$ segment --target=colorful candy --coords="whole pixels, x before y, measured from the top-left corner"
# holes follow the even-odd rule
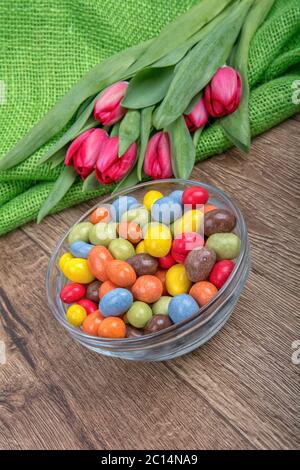
[[[194,315],[201,314],[200,310],[208,304],[227,281],[235,266],[233,259],[238,257],[242,242],[233,231],[236,226],[236,217],[228,209],[220,208],[210,202],[207,190],[197,185],[183,190],[176,190],[164,196],[161,192],[151,190],[145,194],[142,205],[135,197],[123,196],[115,200],[111,205],[101,206],[93,211],[88,222],[81,222],[72,228],[68,236],[69,250],[60,257],[58,265],[65,277],[71,281],[61,289],[60,297],[63,303],[69,305],[66,311],[66,319],[73,326],[79,328],[88,335],[114,339],[133,338],[137,339],[145,335],[157,333]]]

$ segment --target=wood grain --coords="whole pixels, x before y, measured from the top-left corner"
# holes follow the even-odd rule
[[[300,338],[299,317],[299,151],[300,145],[299,120],[297,116],[255,140],[249,156],[233,150],[199,164],[192,175],[195,179],[209,182],[224,190],[236,200],[246,216],[252,248],[252,270],[246,287],[231,319],[217,336],[201,348],[186,356],[164,363],[134,363],[98,356],[74,343],[53,318],[46,304],[44,281],[48,258],[58,238],[94,201],[79,206],[47,218],[41,225],[30,224],[0,239],[1,250],[0,313],[0,339],[6,343],[7,363],[0,366],[0,449],[291,449],[300,447],[299,366],[292,364],[292,342]]]

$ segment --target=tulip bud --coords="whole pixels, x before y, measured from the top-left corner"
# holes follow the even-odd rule
[[[154,179],[159,179],[168,178],[173,175],[171,163],[171,155],[169,133],[161,131],[152,136],[148,143],[145,155],[144,164],[144,172],[149,176]]]
[[[128,83],[120,81],[112,85],[106,89],[104,91],[96,102],[94,109],[94,118],[99,121],[105,126],[111,125],[117,122],[126,114],[127,110],[120,105],[126,93],[128,87]]]
[[[103,129],[93,128],[84,132],[74,140],[68,149],[65,159],[65,165],[74,167],[75,171],[80,175],[83,180],[93,171],[103,143],[108,139],[108,135]]]
[[[135,162],[137,154],[137,146],[134,142],[125,153],[124,155],[119,158],[118,154],[119,144],[119,136],[114,136],[114,137],[107,139],[102,148],[96,164],[95,171],[97,179],[103,184],[107,184],[120,181],[129,171],[131,169]]]
[[[209,115],[206,109],[203,98],[201,98],[195,105],[190,113],[184,116],[187,125],[190,131],[190,132],[194,132],[201,127],[205,126],[208,120],[209,116]]]
[[[226,67],[219,68],[209,84],[206,86],[204,94],[204,100],[207,111],[212,116],[216,118],[222,117],[232,113],[236,110],[240,102],[242,94],[242,81],[239,73],[231,67],[225,66]]]

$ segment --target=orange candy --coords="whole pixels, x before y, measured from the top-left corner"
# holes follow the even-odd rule
[[[143,275],[138,278],[134,284],[132,288],[132,293],[137,300],[147,303],[153,303],[157,301],[162,295],[163,291],[163,285],[160,279],[154,275]]]
[[[166,286],[166,276],[167,270],[159,270],[154,274],[162,283],[163,287],[163,291],[162,295],[164,296],[168,295],[168,292]]]
[[[205,214],[213,210],[217,209],[217,207],[211,204],[205,204],[204,207],[204,214]]]
[[[83,320],[82,328],[85,333],[93,336],[97,336],[98,334],[98,330],[100,325],[105,318],[98,309],[85,318],[84,322]]]
[[[113,256],[111,254],[108,249],[101,245],[97,245],[89,251],[88,260],[88,265],[93,275],[99,280],[103,282],[109,279],[106,273],[106,266],[109,262],[113,260]]]
[[[202,281],[195,283],[190,290],[189,294],[194,298],[201,307],[207,304],[215,295],[218,291],[218,289],[211,283],[207,281]]]
[[[110,221],[110,214],[108,209],[104,207],[97,207],[90,216],[90,221],[92,224],[96,224],[100,222],[102,222],[106,223]]]
[[[132,221],[130,222],[121,222],[118,226],[118,233],[120,238],[126,239],[131,242],[131,243],[136,244],[140,242],[142,238],[142,229],[136,222]]]
[[[127,262],[120,260],[111,260],[106,266],[106,272],[109,280],[113,283],[119,287],[124,287],[124,288],[132,286],[136,280],[136,274],[133,268]]]
[[[103,282],[99,289],[99,297],[100,299],[109,292],[114,289],[118,287],[118,286],[109,280]]]
[[[106,317],[101,323],[98,329],[98,335],[99,337],[110,338],[118,339],[125,338],[126,332],[126,326],[124,322],[121,318],[117,317]]]

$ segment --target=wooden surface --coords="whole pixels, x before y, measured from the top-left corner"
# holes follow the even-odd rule
[[[207,181],[226,191],[239,204],[247,219],[252,247],[252,269],[249,280],[233,315],[222,331],[207,344],[189,355],[165,363],[133,363],[99,356],[76,344],[58,324],[48,309],[45,296],[45,273],[49,256],[58,238],[92,203],[82,205],[46,219],[42,225],[30,224],[0,239],[1,261],[0,338],[5,342],[8,362],[0,367],[0,449],[239,449],[300,448],[300,366],[292,363],[292,342],[300,339],[299,318],[299,196],[300,120],[298,116],[256,139],[250,155],[242,155],[237,149],[198,165],[193,174],[194,179]]]

